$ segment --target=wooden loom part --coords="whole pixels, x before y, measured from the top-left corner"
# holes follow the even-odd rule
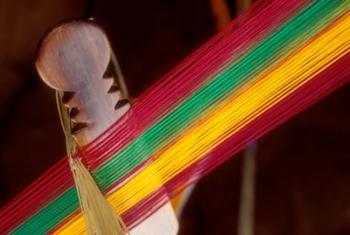
[[[42,43],[37,57],[36,66],[43,81],[49,86],[57,90],[64,92],[64,103],[71,108],[71,116],[73,124],[73,128],[72,132],[78,144],[83,146],[89,143],[115,122],[128,110],[130,106],[123,98],[119,89],[109,70],[111,58],[111,48],[106,36],[100,28],[89,22],[77,21],[73,21],[59,26],[48,34]],[[115,108],[117,104],[117,111]]]
[[[47,85],[56,90],[64,92],[63,103],[71,109],[70,114],[73,124],[72,133],[77,143],[81,147],[89,143],[110,127],[114,123],[131,107],[126,97],[127,92],[122,91],[117,83],[111,68],[112,62],[112,49],[105,33],[97,26],[91,22],[85,21],[72,21],[55,27],[43,40],[38,51],[36,66],[41,78]],[[150,234],[158,235],[165,234],[177,234],[178,224],[174,211],[169,201],[161,208],[142,223],[134,228],[129,232],[133,235]]]

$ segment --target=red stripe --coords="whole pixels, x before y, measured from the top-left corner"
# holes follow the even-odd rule
[[[255,6],[232,22],[224,31],[212,39],[176,68],[148,90],[137,100],[128,116],[118,122],[102,135],[103,141],[99,138],[95,141],[85,150],[87,155],[84,162],[93,170],[108,159],[111,155],[105,153],[107,151],[115,153],[123,148],[162,116],[161,114],[166,112],[172,109],[188,96],[196,90],[227,61],[231,58],[233,54],[238,54],[242,53],[261,37],[271,30],[271,25],[277,27],[281,24],[307,1],[301,0],[285,0],[267,1],[261,0]],[[136,119],[130,121],[137,123],[137,127],[133,131],[133,136],[126,140],[124,138],[129,124],[135,126],[135,124],[129,123],[130,115]],[[118,145],[111,148],[111,143],[116,143],[119,141]]]
[[[153,123],[157,120],[156,115],[161,117],[160,113],[171,109],[203,83],[235,53],[243,53],[246,48],[271,29],[271,25],[276,26],[281,24],[294,12],[301,7],[305,0],[262,0],[257,2],[255,6],[236,19],[227,29],[212,39],[168,74],[160,81],[143,94],[136,102],[133,109],[89,146],[83,150],[84,160],[90,170],[95,169],[113,154],[123,148]],[[73,185],[72,177],[66,159],[63,159],[18,196],[0,211],[0,225],[1,231],[9,231],[23,222]],[[173,92],[168,94],[168,88],[172,88]]]
[[[164,185],[168,193],[168,196],[174,197],[183,189],[187,186],[195,182],[238,152],[252,142],[291,118],[311,105],[315,103],[325,96],[331,93],[340,87],[349,82],[350,78],[350,52],[324,71],[298,89],[254,120],[236,134],[228,139],[201,160],[188,167],[183,171]],[[159,208],[164,205],[165,195],[158,192],[155,193],[146,198],[122,215],[124,220],[128,226],[134,227]]]

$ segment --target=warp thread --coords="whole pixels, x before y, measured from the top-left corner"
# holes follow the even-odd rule
[[[283,122],[349,81],[350,69],[350,39],[350,2],[343,0],[258,0],[252,8],[242,14],[221,33],[212,39],[137,99],[132,109],[103,135],[84,149],[83,163],[88,167],[100,189],[108,194],[108,200],[122,217],[129,229],[135,226],[164,203],[164,195],[158,191],[165,188],[169,195],[173,197],[194,182],[250,143]],[[1,210],[0,233],[27,234],[32,232],[41,233],[51,233],[55,232],[64,234],[79,233],[86,231],[83,218],[78,210],[78,201],[67,164],[61,161],[11,203]],[[139,128],[134,132],[130,132],[130,119],[137,120]],[[157,171],[159,175],[149,174]]]

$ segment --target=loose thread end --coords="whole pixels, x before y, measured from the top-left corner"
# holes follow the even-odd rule
[[[95,182],[90,173],[78,158],[73,158],[71,162],[71,167],[73,171],[75,181],[79,197],[81,208],[86,222],[87,228],[90,234],[124,235],[128,234],[127,229],[121,217],[117,214],[112,206],[108,202],[99,189]]]
[[[80,205],[89,234],[94,235],[124,235],[129,234],[127,228],[122,219],[117,213],[101,192],[89,171],[86,168],[79,158],[73,157],[77,152],[77,145],[71,133],[71,122],[69,116],[69,110],[62,104],[62,93],[57,90],[56,95],[57,107],[61,123],[66,139],[66,148],[68,159],[74,179],[78,194]]]

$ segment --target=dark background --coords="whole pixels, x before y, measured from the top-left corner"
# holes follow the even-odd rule
[[[94,15],[96,22],[106,30],[120,62],[131,95],[135,97],[174,66],[217,31],[225,22],[227,15],[219,15],[212,8],[221,0],[159,0],[137,1],[97,0],[95,4],[90,5],[84,0],[0,0],[0,206],[5,204],[58,160],[64,152],[63,136],[59,125],[53,91],[46,87],[39,79],[34,69],[35,51],[40,39],[46,31],[63,19]],[[255,234],[263,235],[274,234],[332,234],[341,235],[350,234],[350,108],[350,86],[347,85],[286,123],[258,141],[257,161],[255,223]],[[241,176],[242,154],[239,154],[199,182],[185,209],[181,222],[181,234],[236,234]],[[242,1],[226,0],[226,5],[230,17],[234,17]]]

